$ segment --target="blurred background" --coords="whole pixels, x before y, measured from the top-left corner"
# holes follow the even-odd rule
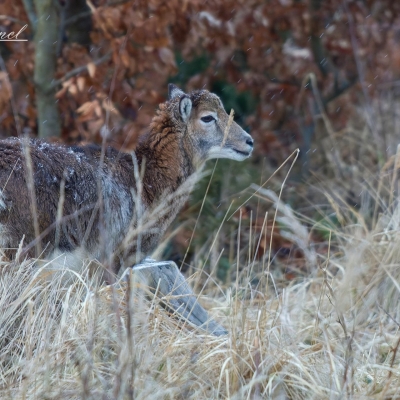
[[[271,231],[275,211],[271,200],[253,194],[252,183],[262,184],[269,179],[263,187],[279,192],[295,157],[292,153],[299,147],[300,153],[286,180],[282,198],[312,233],[308,239],[318,254],[326,252],[334,231],[353,223],[361,216],[366,227],[375,225],[380,212],[385,210],[399,191],[393,174],[386,189],[382,179],[393,170],[399,138],[400,52],[400,2],[388,0],[212,0],[0,0],[0,32],[16,32],[28,25],[18,37],[27,41],[0,41],[0,138],[28,134],[35,137],[69,143],[106,143],[127,151],[134,149],[140,135],[146,131],[158,105],[166,99],[168,82],[173,82],[186,91],[205,88],[220,96],[228,112],[234,108],[236,121],[255,138],[255,153],[245,164],[219,160],[212,176],[211,185],[204,200],[210,176],[202,180],[185,209],[171,229],[173,233],[163,247],[161,255],[189,265],[206,265],[222,283],[227,281],[235,259],[262,261],[267,256],[285,280],[308,272],[307,257],[297,240],[291,240],[290,227],[281,222]],[[203,200],[202,216],[196,224]]]

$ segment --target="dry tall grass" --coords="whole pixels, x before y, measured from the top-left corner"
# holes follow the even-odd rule
[[[160,307],[157,299],[150,300],[131,274],[128,280],[113,286],[100,285],[82,273],[71,286],[63,287],[58,276],[44,279],[45,269],[36,269],[31,259],[17,265],[2,261],[0,283],[0,398],[5,399],[302,399],[400,399],[400,334],[400,210],[391,194],[393,178],[381,176],[364,184],[377,206],[368,224],[360,212],[350,208],[343,209],[332,195],[326,193],[342,224],[331,230],[328,253],[320,254],[309,242],[310,232],[316,225],[307,223],[272,192],[261,188],[256,194],[274,205],[276,212],[276,223],[286,226],[285,235],[302,250],[307,260],[309,274],[301,279],[289,281],[276,279],[273,264],[268,254],[260,261],[241,262],[233,282],[227,290],[221,291],[216,284],[210,284],[202,291],[201,302],[230,333],[225,337],[215,337],[199,331],[172,317]],[[197,293],[204,280],[199,273],[193,277]],[[249,239],[254,249],[259,238],[254,236]],[[240,247],[248,253],[249,244],[241,242]],[[251,279],[253,272],[259,277],[256,285]]]

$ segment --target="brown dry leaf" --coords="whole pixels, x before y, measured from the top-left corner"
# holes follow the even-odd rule
[[[95,102],[91,101],[83,103],[76,111],[78,111],[76,112],[83,115],[87,115],[95,110]]]
[[[62,98],[65,93],[66,93],[67,89],[67,87],[64,87],[57,92],[56,92],[55,96],[57,100],[58,99]]]
[[[107,98],[102,101],[102,107],[104,110],[108,110],[111,113],[115,115],[120,115],[118,110],[116,108],[113,102]]]
[[[171,49],[166,47],[163,47],[158,50],[159,58],[166,64],[171,66],[176,67],[175,57],[174,54]]]
[[[94,112],[97,117],[101,117],[102,115],[102,109],[98,101],[96,101],[95,104],[94,108]]]
[[[77,78],[76,83],[79,91],[82,92],[84,91],[85,87],[85,81],[86,81],[84,77],[81,76]]]
[[[72,94],[72,95],[76,95],[78,92],[78,90],[76,84],[73,84],[68,87],[68,92]]]
[[[88,129],[91,134],[91,135],[95,135],[99,132],[101,128],[104,124],[104,122],[103,118],[99,118],[99,119],[89,121],[87,125],[88,127]]]
[[[130,62],[130,57],[126,50],[124,49],[119,53],[121,61],[125,68],[129,68]]]
[[[90,77],[93,78],[94,78],[96,71],[96,66],[93,62],[89,62],[87,65],[88,72]]]
[[[119,28],[121,19],[121,14],[119,9],[117,8],[110,8],[112,7],[103,10],[102,16],[106,26],[111,32],[114,30]]]
[[[68,88],[73,82],[73,80],[71,79],[68,80],[63,82],[62,83],[63,88]]]
[[[9,101],[12,95],[12,90],[7,74],[4,72],[0,72],[0,113],[1,113],[5,110],[9,103]]]

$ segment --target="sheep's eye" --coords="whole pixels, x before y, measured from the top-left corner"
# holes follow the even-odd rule
[[[203,122],[208,123],[213,121],[216,119],[213,116],[209,115],[207,116],[201,118],[201,119]]]

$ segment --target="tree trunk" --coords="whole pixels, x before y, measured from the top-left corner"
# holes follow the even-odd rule
[[[58,13],[56,5],[53,0],[34,0],[37,17],[37,23],[35,35],[35,59],[34,80],[36,92],[36,99],[38,119],[39,138],[48,138],[52,136],[60,137],[61,129],[59,112],[55,97],[56,88],[52,86],[56,69],[56,48],[58,37]]]

